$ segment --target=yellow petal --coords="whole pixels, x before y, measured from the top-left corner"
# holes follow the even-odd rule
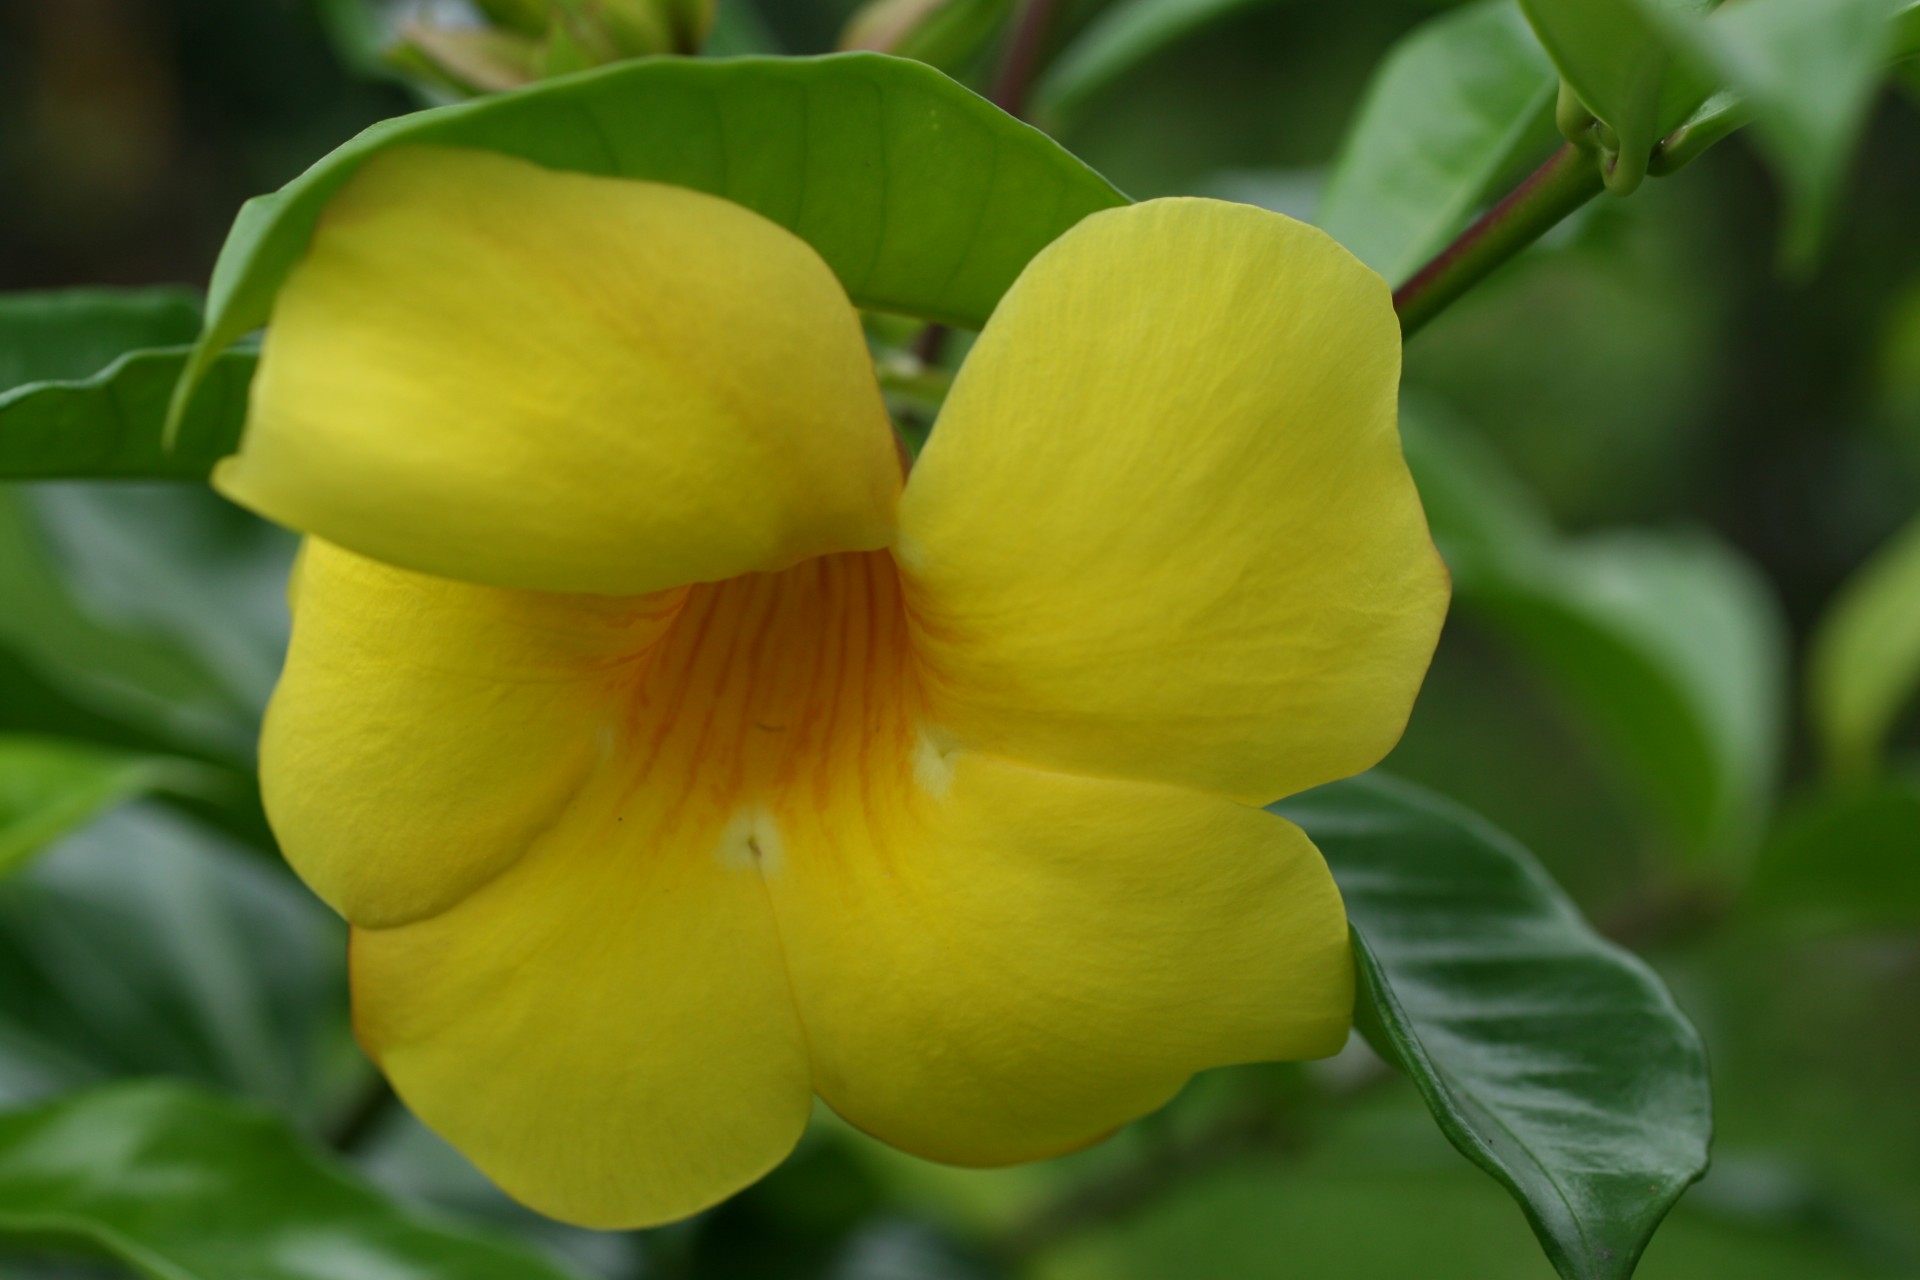
[[[805,1047],[788,990],[765,890],[755,867],[715,857],[717,846],[670,838],[672,797],[660,790],[635,796],[609,779],[576,802],[523,860],[445,914],[396,929],[354,931],[352,969],[357,1032],[412,1111],[516,1198],[551,1217],[603,1230],[653,1225],[701,1210],[759,1178],[787,1154],[805,1128],[812,1102]]]
[[[266,718],[261,747],[262,786],[269,815],[285,855],[316,892],[356,924],[391,925],[437,913],[510,865],[563,810],[599,763],[620,716],[613,695],[675,614],[682,592],[653,597],[564,596],[472,586],[399,570],[309,538],[298,561],[294,631],[286,665]]]
[[[1272,213],[1212,200],[1160,200],[1091,216],[1036,258],[1004,299],[965,363],[902,500],[898,556],[909,583],[934,716],[963,745],[1071,771],[1192,784],[1258,804],[1371,766],[1398,740],[1432,651],[1447,602],[1447,582],[1400,452],[1395,420],[1400,341],[1386,285],[1322,232]]]
[[[789,565],[812,555],[882,547],[889,540],[900,479],[896,450],[855,312],[828,266],[800,239],[742,206],[682,188],[546,170],[490,152],[417,149],[387,151],[368,162],[329,206],[305,258],[286,281],[273,312],[240,452],[217,468],[215,486],[245,507],[368,556],[445,577],[502,586],[633,594]]]
[[[787,834],[787,862],[767,875],[821,1095],[850,1122],[917,1155],[961,1164],[996,1164],[1052,1155],[1084,1145],[1168,1100],[1194,1071],[1233,1062],[1325,1056],[1344,1043],[1352,1007],[1352,971],[1343,905],[1319,853],[1296,827],[1260,810],[1182,788],[1053,774],[965,752],[941,758],[928,747],[914,792],[894,792],[872,808],[880,825],[804,828]]]

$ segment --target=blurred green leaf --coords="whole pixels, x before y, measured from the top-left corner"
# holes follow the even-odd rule
[[[1767,588],[1747,562],[1707,535],[1623,531],[1584,538],[1558,548],[1531,570],[1512,577],[1461,582],[1462,603],[1494,622],[1610,743],[1633,777],[1691,848],[1708,853],[1740,853],[1758,835],[1771,802],[1782,746],[1785,690],[1783,621]]]
[[[389,147],[409,144],[488,148],[559,169],[660,181],[711,192],[756,210],[806,239],[839,275],[856,305],[977,328],[1032,255],[1087,214],[1126,202],[1113,186],[1053,142],[924,64],[869,52],[811,58],[655,59],[632,62],[382,122],[326,156],[277,193],[247,202],[237,218],[214,272],[204,331],[175,398],[182,407],[225,347],[267,321],[274,295],[304,252],[323,207],[370,155]]]
[[[1572,93],[1611,133],[1604,141],[1608,187],[1620,195],[1631,192],[1644,176],[1656,143],[1709,96],[1713,87],[1672,57],[1673,35],[1665,13],[1703,13],[1714,0],[1518,0]]]
[[[1809,661],[1810,714],[1830,771],[1838,777],[1863,777],[1875,769],[1886,737],[1901,710],[1920,687],[1920,522],[1918,518],[1889,540],[1845,586],[1822,619],[1811,642]]]
[[[1708,21],[1670,20],[1668,38],[1737,92],[1753,122],[1758,143],[1774,163],[1789,193],[1790,215],[1786,242],[1789,260],[1805,267],[1819,250],[1839,186],[1896,43],[1895,19],[1908,0],[1742,0],[1719,8]]]
[[[35,1110],[0,1117],[0,1236],[17,1242],[78,1247],[112,1258],[155,1280],[563,1280],[568,1273],[536,1255],[415,1216],[356,1179],[346,1169],[302,1145],[269,1114],[172,1084],[141,1081],[70,1097]]]
[[[1035,113],[1045,120],[1066,115],[1109,88],[1166,47],[1236,13],[1278,0],[1117,0],[1098,14],[1042,76],[1033,93]]]
[[[47,682],[80,704],[165,741],[249,766],[259,714],[277,670],[286,622],[281,592],[292,550],[292,538],[194,488],[167,486],[45,486],[0,489],[0,599],[0,644],[20,656]]]
[[[0,734],[0,877],[10,873],[46,845],[80,827],[111,808],[141,795],[172,789],[196,790],[211,782],[210,772],[190,761],[131,754],[60,739]]]
[[[200,326],[199,296],[189,290],[167,287],[119,289],[93,288],[0,294],[0,393],[29,383],[83,379],[94,375],[131,350],[191,344]]]
[[[1657,977],[1629,953],[1597,936],[1526,850],[1473,815],[1407,784],[1365,777],[1325,787],[1276,807],[1307,830],[1332,866],[1353,922],[1360,987],[1358,1022],[1375,1048],[1410,1075],[1449,1141],[1514,1195],[1556,1269],[1568,1280],[1625,1280],[1667,1211],[1707,1166],[1711,1119],[1706,1061],[1699,1038]]]
[[[959,76],[993,42],[1013,8],[1013,0],[871,0],[849,20],[841,38],[840,48],[875,50],[928,63],[948,73]]]
[[[189,1078],[249,1096],[316,1130],[326,1123],[367,1070],[350,1043],[343,967],[344,929],[277,863],[237,846],[200,824],[154,805],[137,803],[113,812],[54,846],[0,885],[0,1099],[15,1104],[112,1076],[159,1074]]]
[[[1920,928],[1920,782],[1908,777],[1893,777],[1841,787],[1809,797],[1786,814],[1758,861],[1750,888],[1755,902],[1771,912],[1829,931]]]
[[[1511,639],[1600,735],[1689,850],[1712,853],[1742,852],[1757,838],[1769,807],[1782,753],[1785,710],[1785,628],[1777,603],[1754,569],[1735,552],[1703,534],[1620,531],[1572,540],[1558,538],[1517,481],[1478,439],[1427,402],[1409,401],[1405,427],[1408,458],[1425,501],[1434,536],[1453,572],[1458,604]]]
[[[1338,153],[1316,221],[1392,284],[1402,283],[1454,236],[1497,181],[1550,132],[1558,80],[1551,63],[1511,0],[1484,0],[1427,21],[1396,45],[1376,71],[1356,119]]]

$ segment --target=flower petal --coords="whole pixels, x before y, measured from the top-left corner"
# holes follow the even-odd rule
[[[1447,582],[1400,452],[1395,419],[1400,340],[1385,283],[1321,232],[1270,212],[1211,200],[1160,200],[1091,216],[1036,258],[1004,299],[965,363],[902,500],[898,558],[907,577],[936,719],[963,745],[1066,770],[1185,783],[1260,803],[1368,768],[1399,738],[1446,611]]]
[[[601,1229],[644,1227],[695,1213],[759,1178],[790,1151],[807,1124],[812,1101],[805,1045],[793,1009],[764,886],[756,867],[718,859],[713,847],[660,837],[670,796],[596,785],[521,861],[443,915],[391,930],[355,930],[352,967],[357,1032],[410,1108],[517,1199],[554,1218]]]
[[[1344,909],[1322,858],[1299,829],[1260,810],[1182,788],[1054,774],[966,752],[940,757],[922,758],[920,795],[897,797],[881,844],[853,825],[788,836],[787,870],[767,875],[821,1095],[850,1122],[919,1156],[963,1164],[1001,1164],[1071,1151],[1167,1101],[1196,1070],[1235,1062],[1325,1056],[1344,1043],[1352,1008],[1352,971]]]
[[[265,721],[261,747],[262,787],[275,832],[288,859],[320,896],[358,925],[395,925],[443,910],[515,861],[570,802],[598,764],[620,712],[609,692],[646,654],[673,617],[683,592],[636,598],[555,595],[474,586],[407,572],[309,538],[295,576],[295,622],[288,660]]]
[[[672,186],[549,171],[501,154],[411,148],[376,155],[334,200],[274,308],[240,451],[215,472],[222,493],[264,515],[380,560],[446,577],[501,586],[632,594],[785,566],[826,552],[875,549],[889,541],[900,480],[898,458],[856,314],[829,268],[805,242],[749,210],[712,196]]]

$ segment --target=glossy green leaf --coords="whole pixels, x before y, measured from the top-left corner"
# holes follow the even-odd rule
[[[165,790],[200,791],[213,784],[216,775],[188,761],[118,752],[76,741],[0,734],[0,877],[10,873],[45,846],[119,804],[142,795]]]
[[[31,1111],[0,1116],[0,1240],[78,1247],[116,1260],[154,1280],[560,1280],[568,1273],[532,1253],[417,1217],[300,1142],[267,1113],[171,1084],[141,1082],[75,1095]]]
[[[1410,1075],[1449,1141],[1514,1195],[1555,1267],[1566,1280],[1625,1280],[1666,1212],[1707,1166],[1711,1122],[1707,1069],[1700,1039],[1656,976],[1633,955],[1599,937],[1523,848],[1470,813],[1406,784],[1365,777],[1317,790],[1277,807],[1306,829],[1329,859],[1354,925],[1360,992],[1357,1020],[1376,1049]]]
[[[1609,747],[1615,760],[1692,853],[1742,853],[1756,840],[1770,803],[1783,747],[1786,688],[1784,623],[1770,590],[1744,558],[1705,534],[1623,531],[1573,540],[1558,536],[1500,461],[1468,430],[1431,404],[1412,400],[1405,415],[1407,451],[1436,539],[1453,572],[1459,608],[1507,637]]]
[[[1376,71],[1359,113],[1339,152],[1322,201],[1317,223],[1393,284],[1400,284],[1445,245],[1521,156],[1544,151],[1540,140],[1550,136],[1558,81],[1554,68],[1511,0],[1484,0],[1429,20],[1401,41]]]
[[[1066,115],[1103,93],[1164,48],[1220,20],[1274,0],[1116,0],[1099,13],[1042,76],[1033,94],[1035,110],[1045,120]]]
[[[410,144],[482,148],[512,154],[554,168],[667,182],[723,195],[791,229],[818,250],[860,306],[977,328],[1032,255],[1087,214],[1125,202],[1112,186],[1045,136],[921,63],[866,52],[812,58],[644,59],[382,122],[331,153],[279,191],[243,206],[216,266],[207,307],[207,324],[175,402],[183,406],[222,349],[267,321],[279,285],[304,252],[322,208],[368,157],[384,148]]]
[[[1880,928],[1920,929],[1920,780],[1898,776],[1838,787],[1805,799],[1785,816],[1756,864],[1750,889],[1755,901],[1766,910],[1824,931],[1844,932]]]
[[[107,1077],[159,1074],[190,1079],[253,1098],[316,1129],[334,1115],[366,1070],[350,1046],[343,965],[344,929],[280,864],[232,842],[199,822],[149,803],[134,803],[109,814],[58,843],[0,886],[0,1105],[28,1102]]]
[[[1819,625],[1812,642],[1809,663],[1810,715],[1829,769],[1834,775],[1864,777],[1875,768],[1886,738],[1899,714],[1920,688],[1920,519],[1898,533],[1848,582]]]
[[[1672,53],[1675,38],[1666,14],[1698,14],[1710,8],[1713,0],[1520,0],[1521,6],[1566,83],[1586,109],[1610,130],[1606,151],[1608,187],[1621,195],[1633,190],[1645,174],[1656,143],[1709,96],[1713,88],[1688,65],[1677,63]]]

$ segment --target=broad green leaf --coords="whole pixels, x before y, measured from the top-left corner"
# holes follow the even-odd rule
[[[1920,782],[1910,777],[1892,777],[1838,787],[1806,799],[1785,816],[1757,862],[1750,888],[1755,901],[1768,911],[1833,932],[1881,928],[1920,929]]]
[[[192,291],[168,287],[122,289],[94,288],[0,294],[0,393],[30,383],[81,379],[93,376],[127,352],[142,348],[186,345],[192,342],[200,325],[199,299]]]
[[[1860,777],[1874,771],[1888,734],[1900,712],[1920,688],[1920,518],[1897,534],[1847,583],[1819,625],[1811,644],[1809,663],[1810,715],[1830,772],[1843,777]]]
[[[191,486],[42,485],[0,490],[0,644],[71,700],[153,738],[248,765],[260,712],[276,672],[286,625],[282,589],[292,550],[292,538]]]
[[[1087,214],[1126,202],[1112,186],[1053,142],[924,64],[868,52],[812,58],[643,59],[379,123],[331,153],[278,192],[243,205],[216,266],[207,306],[207,324],[175,398],[178,413],[224,348],[267,322],[277,288],[303,254],[323,207],[371,154],[400,144],[472,147],[512,154],[552,168],[660,181],[711,192],[756,210],[807,240],[837,273],[857,305],[977,328],[1032,255]]]
[[[1113,86],[1131,71],[1167,47],[1217,21],[1274,0],[1117,0],[1101,12],[1042,75],[1033,95],[1036,113],[1046,120],[1064,116]]]
[[[1684,15],[1705,12],[1713,0],[1520,0],[1521,6],[1566,83],[1588,111],[1612,131],[1606,170],[1609,188],[1622,195],[1633,190],[1644,175],[1656,143],[1709,96],[1713,87],[1671,55],[1674,42],[1668,11]]]
[[[332,1116],[366,1070],[350,1046],[343,967],[344,932],[338,921],[275,862],[165,808],[139,802],[110,813],[58,843],[0,884],[0,1103],[17,1104],[108,1077],[157,1074],[188,1078],[245,1095],[315,1128]]]
[[[0,734],[0,877],[10,873],[45,846],[119,804],[145,794],[165,790],[201,791],[216,776],[188,761],[123,753],[76,741]]]
[[[1543,150],[1539,140],[1550,135],[1558,80],[1551,63],[1511,0],[1486,0],[1429,20],[1401,41],[1376,71],[1358,115],[1337,156],[1317,222],[1393,285],[1403,282],[1456,234],[1493,186],[1526,152]]]
[[[1666,1212],[1707,1166],[1711,1119],[1706,1061],[1699,1038],[1657,977],[1629,953],[1597,936],[1525,849],[1471,814],[1406,784],[1365,777],[1317,790],[1276,807],[1305,828],[1328,858],[1352,918],[1360,986],[1357,1020],[1375,1048],[1410,1075],[1449,1141],[1514,1195],[1557,1271],[1568,1280],[1625,1280]]]
[[[329,1158],[309,1149],[266,1112],[167,1083],[139,1081],[72,1096],[37,1109],[0,1116],[0,1240],[76,1247],[114,1259],[152,1280],[564,1280],[568,1273],[530,1252],[421,1218],[393,1203]]]
[[[208,365],[190,411],[171,446],[162,440],[171,395],[194,350],[188,346],[131,350],[89,377],[27,383],[0,394],[0,479],[129,478],[199,480],[208,476],[214,462],[235,449],[244,420],[247,392],[257,356],[250,350],[224,351]]]
[[[1512,640],[1608,746],[1629,776],[1692,852],[1737,854],[1756,839],[1768,808],[1783,748],[1786,637],[1778,605],[1758,573],[1736,553],[1706,535],[1624,531],[1569,540],[1557,536],[1514,478],[1473,434],[1426,402],[1409,401],[1405,418],[1407,451],[1437,541],[1454,574],[1458,606]]]

